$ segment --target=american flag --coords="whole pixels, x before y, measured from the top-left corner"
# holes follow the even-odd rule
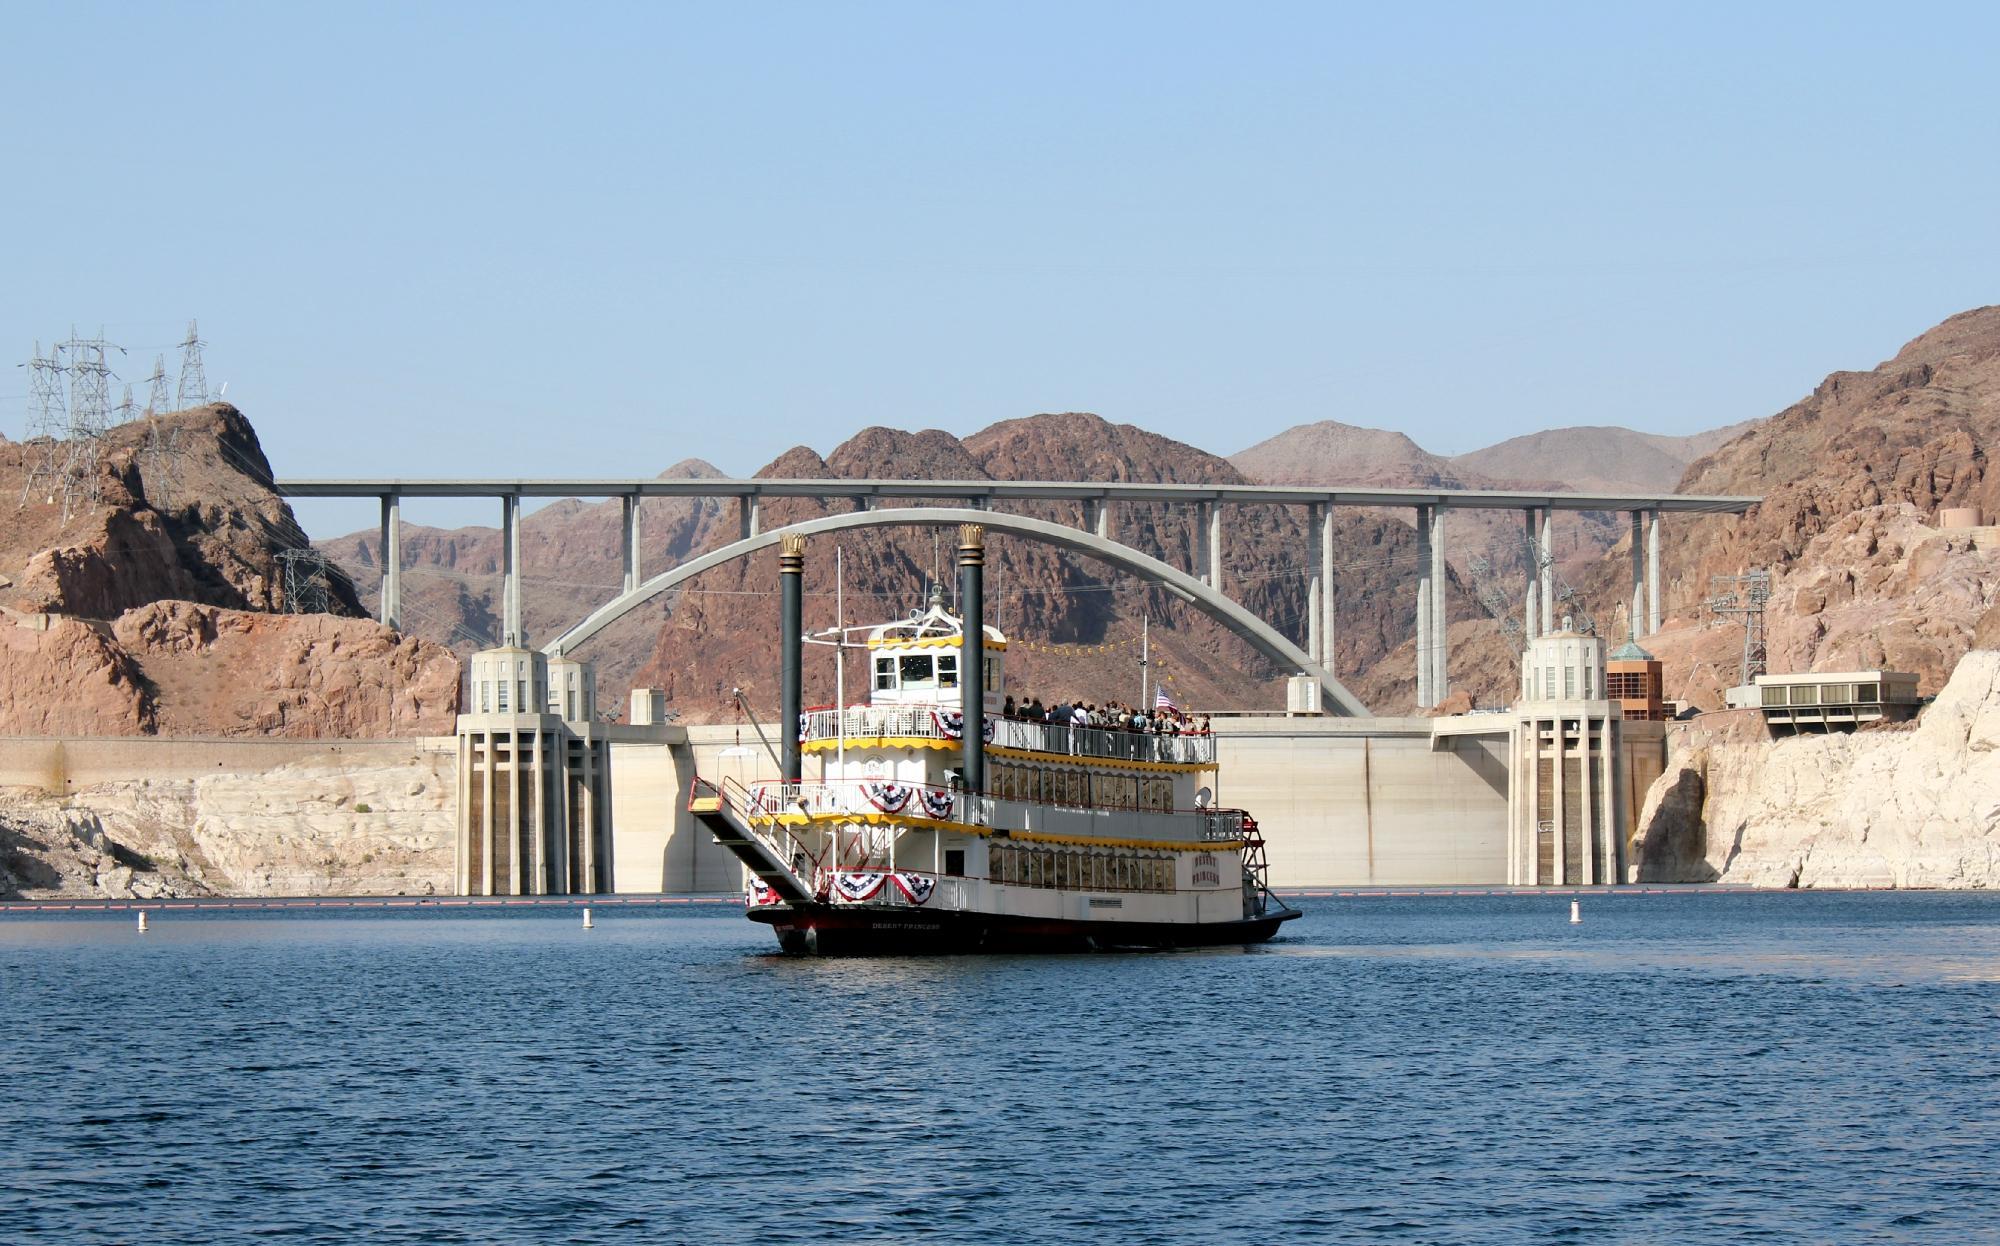
[[[1156,691],[1155,705],[1157,709],[1163,709],[1178,713],[1178,707],[1164,687],[1158,687]]]

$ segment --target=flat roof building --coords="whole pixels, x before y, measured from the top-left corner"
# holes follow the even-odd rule
[[[1773,736],[1853,730],[1867,723],[1905,720],[1913,716],[1920,702],[1916,674],[1881,670],[1864,671],[1766,674],[1755,677],[1756,703],[1760,708]]]

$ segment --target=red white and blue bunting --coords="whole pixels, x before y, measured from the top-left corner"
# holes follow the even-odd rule
[[[861,785],[864,796],[877,809],[885,813],[896,814],[906,807],[916,789],[910,784],[887,780],[865,780]]]
[[[954,794],[948,791],[928,788],[920,789],[920,800],[925,815],[935,820],[949,820],[954,810]]]
[[[934,892],[936,880],[932,876],[899,872],[873,871],[837,871],[831,877],[830,899],[837,904],[854,904],[865,903],[880,894],[886,885],[893,883],[896,890],[909,904],[919,906],[925,904]]]
[[[963,715],[961,711],[932,709],[931,713],[934,723],[944,737],[950,739],[959,739],[963,737],[964,724]],[[991,742],[994,731],[994,723],[992,719],[982,716],[982,736],[985,741]]]
[[[832,894],[835,902],[860,903],[870,899],[880,892],[887,880],[887,875],[877,872],[858,872],[840,871],[834,873],[832,879]]]
[[[780,902],[777,893],[760,879],[752,877],[746,887],[746,902],[753,907],[774,905]]]

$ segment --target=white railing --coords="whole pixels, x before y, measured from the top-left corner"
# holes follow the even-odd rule
[[[750,783],[747,790],[747,812],[751,817],[804,813],[809,815],[882,814],[947,821],[966,821],[967,795],[944,788],[885,780],[850,780],[829,782],[782,783],[775,781]]]
[[[988,715],[989,743],[994,746],[1064,756],[1179,764],[1212,764],[1215,759],[1215,741],[1212,735],[1159,735],[1143,732],[1026,721]],[[804,736],[805,740],[833,740],[843,732],[850,742],[897,736],[957,741],[962,735],[958,713],[948,707],[918,706],[851,706],[843,713],[834,709],[815,710],[805,715]]]
[[[1014,830],[1095,838],[1155,839],[1212,842],[1238,841],[1248,837],[1245,811],[1237,809],[1145,810],[994,797],[976,797],[947,788],[883,780],[850,780],[789,784],[773,781],[751,783],[741,791],[739,807],[748,819],[768,825],[784,814],[841,817],[873,815],[1002,826]]]

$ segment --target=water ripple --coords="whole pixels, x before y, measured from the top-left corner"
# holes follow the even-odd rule
[[[1246,952],[805,963],[768,955],[768,933],[727,910],[619,911],[586,934],[559,912],[165,915],[143,939],[122,922],[83,915],[0,919],[0,1164],[0,1240],[65,1242],[879,1242],[1276,1241],[1494,1242],[1993,1241],[2000,1129],[2000,895],[1695,896],[1587,900],[1585,925],[1567,925],[1567,899],[1497,897],[1319,900],[1278,944]]]

